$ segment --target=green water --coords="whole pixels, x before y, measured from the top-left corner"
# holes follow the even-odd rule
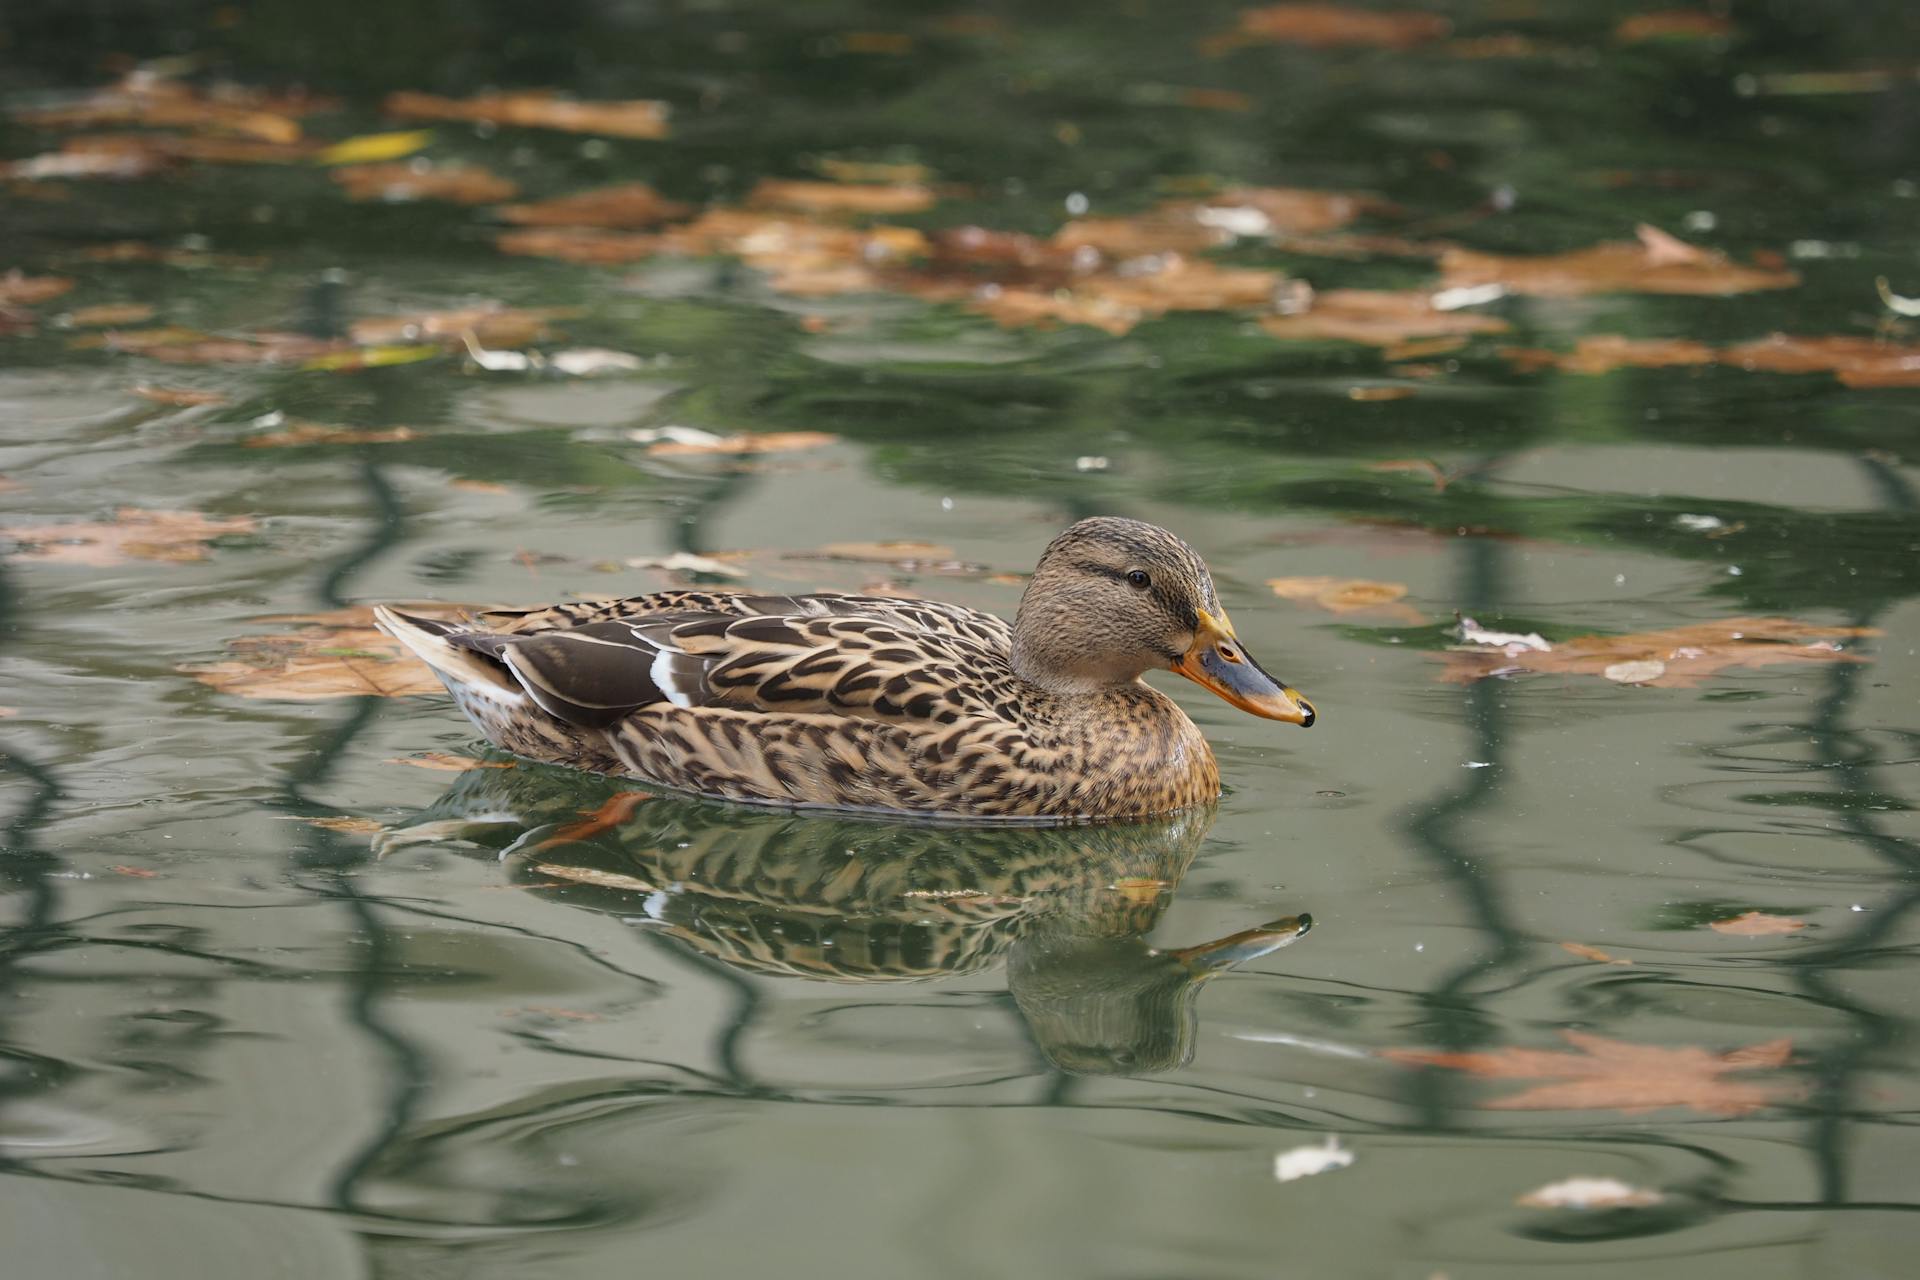
[[[1776,251],[1803,284],[1739,297],[1506,298],[1481,309],[1513,324],[1407,376],[1366,346],[1275,341],[1246,314],[1171,314],[1131,331],[1004,329],[961,308],[881,293],[798,299],[717,258],[596,269],[499,254],[484,210],[346,202],[316,166],[188,166],[139,182],[0,185],[0,265],[77,282],[0,348],[0,511],[14,529],[103,519],[123,505],[257,520],[195,560],[73,564],[19,550],[0,561],[0,814],[0,1219],[11,1277],[428,1276],[1688,1277],[1909,1276],[1920,1237],[1913,987],[1920,974],[1919,392],[1721,367],[1521,374],[1497,350],[1608,334],[1737,343],[1775,332],[1869,336],[1891,319],[1873,282],[1920,295],[1920,84],[1808,93],[1786,75],[1915,65],[1920,39],[1909,5],[1734,6],[1731,39],[1618,44],[1619,3],[1443,4],[1460,38],[1522,33],[1531,56],[1261,46],[1205,57],[1195,42],[1234,26],[1232,6],[518,5],[46,4],[0,13],[0,94],[29,106],[102,83],[113,56],[185,54],[246,84],[309,83],[344,102],[308,126],[329,139],[383,130],[384,93],[540,86],[673,103],[674,136],[653,142],[440,124],[430,154],[488,164],[537,197],[639,178],[686,202],[735,201],[761,176],[808,177],[818,156],[927,164],[943,198],[905,224],[1052,231],[1073,209],[1130,214],[1190,181],[1373,190],[1406,210],[1386,224],[1505,253],[1571,250],[1652,223],[1740,259]],[[746,550],[750,586],[787,591],[877,583],[1010,613],[1039,548],[1070,519],[1108,511],[1157,521],[1202,550],[1248,648],[1320,709],[1312,732],[1244,717],[1189,685],[1157,676],[1212,736],[1230,789],[1216,810],[1160,826],[989,833],[646,800],[614,830],[566,833],[619,789],[549,768],[429,772],[392,761],[481,748],[444,698],[241,699],[183,674],[286,615],[394,599],[525,603],[670,585],[628,558]],[[575,308],[552,344],[636,354],[642,368],[595,379],[483,371],[453,356],[361,373],[175,364],[71,346],[67,309],[145,301],[163,324],[332,335],[353,319],[481,301]],[[1728,668],[1676,689],[1566,673],[1439,681],[1454,613],[1554,641],[1755,615],[1871,630],[1833,660]],[[1722,1077],[1768,1091],[1750,1110],[1490,1107],[1543,1082],[1412,1065],[1387,1051],[1567,1050],[1561,1030],[1714,1054],[1788,1038],[1790,1061]],[[667,426],[835,434],[827,448],[749,460],[657,457],[628,433]],[[1244,244],[1223,256],[1334,287],[1431,288],[1425,261],[1307,257]],[[1331,613],[1274,596],[1266,580],[1309,574],[1404,583],[1403,613]],[[794,557],[837,541],[927,540],[991,574]],[[1523,1194],[1578,1175],[1660,1192],[1658,1206],[1585,1211],[1518,1207]],[[271,417],[415,433],[402,442],[241,448]],[[90,261],[86,248],[125,239],[226,254],[200,266]],[[1335,1134],[1352,1166],[1280,1183],[1274,1156]],[[1706,926],[1753,909],[1806,922],[1786,936],[1733,937]],[[128,394],[139,383],[222,391],[224,406],[168,408]],[[0,121],[0,157],[53,151],[58,132]],[[1182,105],[1192,87],[1245,94],[1244,111]],[[364,818],[381,834],[312,827],[311,817]],[[1371,466],[1418,457],[1452,481]]]

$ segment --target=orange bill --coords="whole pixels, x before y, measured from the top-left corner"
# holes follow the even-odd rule
[[[1313,706],[1292,689],[1281,684],[1261,668],[1239,643],[1225,615],[1217,619],[1202,609],[1193,644],[1170,668],[1213,692],[1228,703],[1258,716],[1311,727],[1317,715]]]

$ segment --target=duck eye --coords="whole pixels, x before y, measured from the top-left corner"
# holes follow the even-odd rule
[[[1144,589],[1150,585],[1150,576],[1145,570],[1134,569],[1126,574],[1126,581],[1135,588]]]

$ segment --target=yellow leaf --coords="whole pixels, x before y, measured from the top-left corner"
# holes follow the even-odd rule
[[[433,140],[433,130],[416,130],[379,133],[352,137],[324,148],[315,158],[316,163],[323,165],[359,164],[398,159],[420,151]]]
[[[443,348],[433,345],[411,344],[373,346],[332,353],[311,359],[300,367],[307,371],[343,371],[406,364],[435,358],[443,353]]]

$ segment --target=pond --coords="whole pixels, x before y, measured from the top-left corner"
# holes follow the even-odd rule
[[[976,1276],[1171,1277],[1906,1276],[1920,1241],[1914,983],[1920,980],[1920,85],[1910,5],[1654,7],[1559,0],[1361,7],[725,5],[181,3],[24,5],[0,15],[0,588],[5,772],[0,791],[0,1227],[18,1276]],[[430,678],[366,624],[374,602],[514,605],[695,586],[920,594],[1010,615],[1047,539],[1091,513],[1153,520],[1202,552],[1247,647],[1319,708],[1312,731],[1257,719],[1158,675],[1214,742],[1228,790],[1217,806],[1149,823],[1022,830],[756,810],[667,795],[490,751]]]

